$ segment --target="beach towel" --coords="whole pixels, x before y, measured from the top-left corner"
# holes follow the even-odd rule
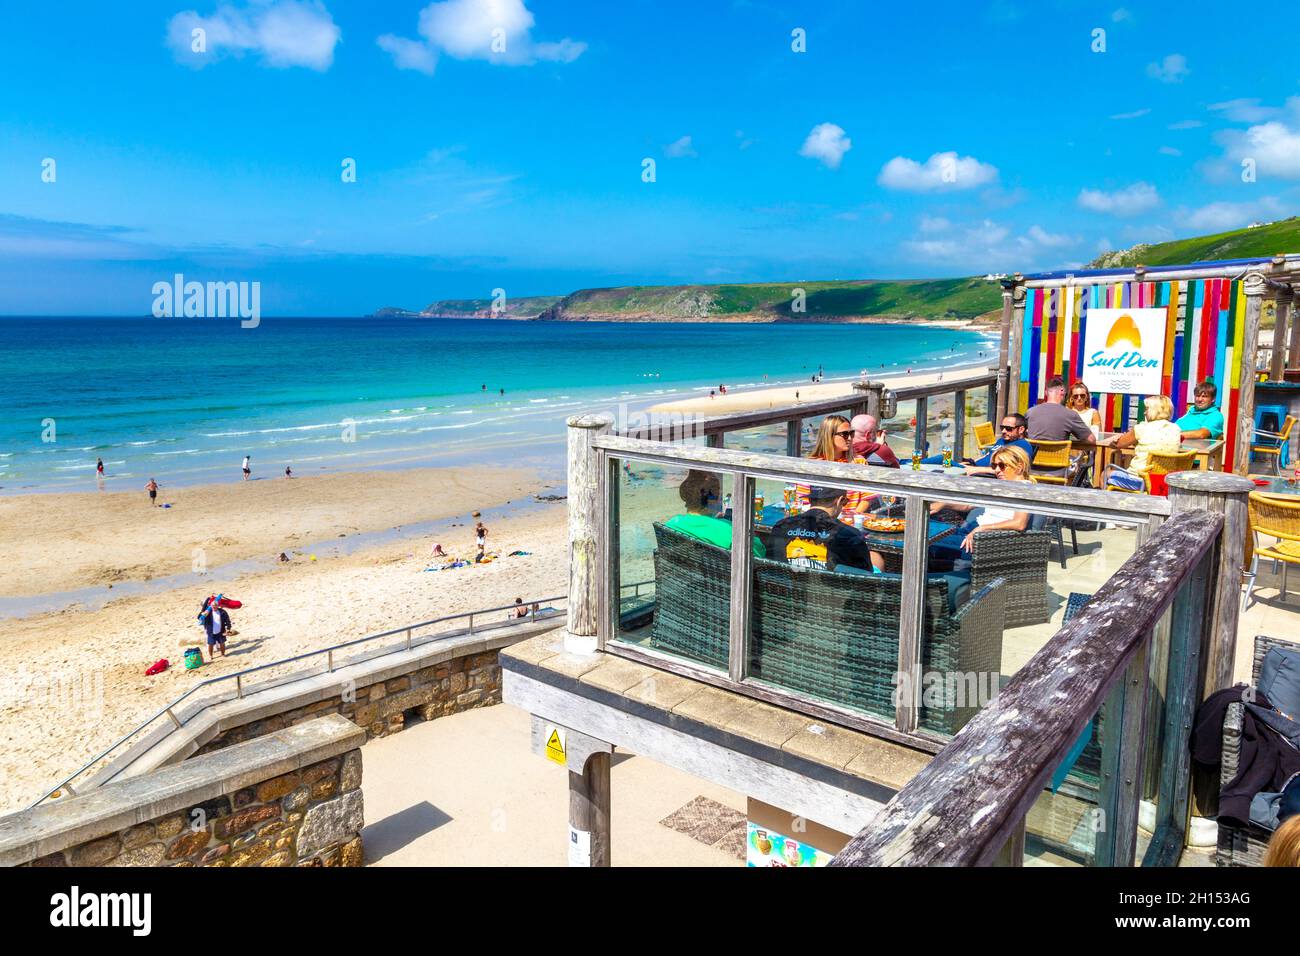
[[[160,659],[148,667],[144,673],[148,676],[154,676],[166,670],[169,666],[169,661],[166,659]]]
[[[509,553],[507,556],[527,556],[531,555],[531,552],[524,551],[520,550],[516,550]]]

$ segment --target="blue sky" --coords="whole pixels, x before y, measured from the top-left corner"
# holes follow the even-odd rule
[[[264,314],[343,315],[443,298],[566,292],[586,285],[943,276],[1078,265],[1106,248],[1216,231],[1295,214],[1300,196],[1300,66],[1258,27],[1233,32],[1220,4],[1087,3],[1058,0],[915,4],[642,0],[447,0],[435,3],[292,0],[186,4],[142,1],[8,4],[0,52],[0,314],[148,314],[152,284],[181,270],[188,279],[261,281]],[[356,160],[356,182],[342,182],[342,163]],[[1255,181],[1243,181],[1242,160],[1252,161]],[[654,160],[654,182],[643,181],[644,161]]]

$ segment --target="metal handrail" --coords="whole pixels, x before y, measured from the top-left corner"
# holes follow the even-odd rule
[[[243,698],[243,678],[249,674],[327,654],[328,672],[333,672],[333,652],[379,639],[405,633],[406,637],[405,651],[412,649],[411,631],[433,625],[469,618],[469,634],[474,633],[473,620],[475,615],[484,615],[517,608],[519,604],[509,604],[445,616],[313,650],[302,654],[206,679],[196,684],[117,740],[107,748],[47,791],[27,808],[34,809],[57,792],[64,790],[76,795],[70,784],[88,769],[98,763],[132,737],[161,717],[168,716],[178,730],[183,726],[173,709],[201,689],[231,680],[235,680],[237,700]],[[527,605],[567,600],[567,594],[527,600]],[[521,623],[537,620],[531,609],[528,617],[516,619]],[[440,638],[436,637],[419,644],[429,643]],[[440,635],[444,638],[456,635]]]

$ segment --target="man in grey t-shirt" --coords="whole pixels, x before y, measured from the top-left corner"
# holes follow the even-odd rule
[[[1077,412],[1064,405],[1065,385],[1063,378],[1057,376],[1048,381],[1043,402],[1029,409],[1026,414],[1028,439],[1032,441],[1062,441],[1072,439],[1089,444],[1095,443],[1095,438],[1091,430],[1083,421]]]

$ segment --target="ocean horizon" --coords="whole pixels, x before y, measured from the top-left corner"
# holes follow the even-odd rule
[[[703,394],[723,383],[730,390],[800,384],[823,369],[826,381],[854,381],[864,368],[879,374],[932,371],[976,362],[997,348],[996,337],[985,331],[905,324],[566,323],[373,317],[264,318],[256,329],[241,329],[237,320],[86,317],[7,317],[0,319],[0,493],[96,490],[95,460],[104,459],[107,490],[133,490],[151,477],[168,487],[239,479],[243,455],[250,455],[254,478],[280,477],[289,466],[297,476],[379,467],[464,463],[561,464],[565,417],[587,411],[634,412],[658,403]]]

